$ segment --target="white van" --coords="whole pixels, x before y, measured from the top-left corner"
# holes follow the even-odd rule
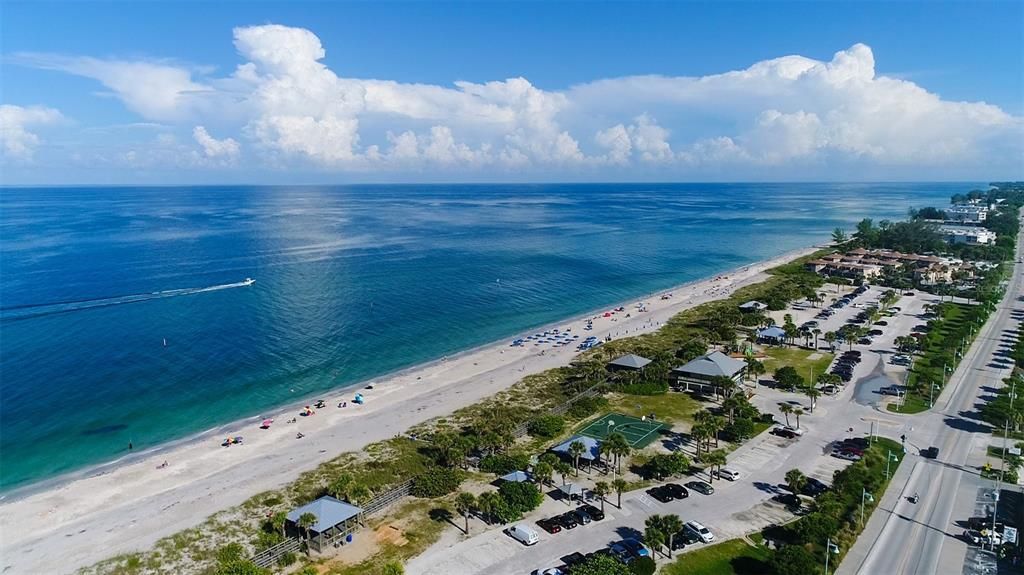
[[[524,524],[518,524],[509,528],[507,532],[510,536],[519,541],[523,544],[528,546],[536,544],[539,540],[539,537],[536,531]]]
[[[739,472],[729,468],[721,468],[718,472],[719,478],[724,479],[731,481],[736,481],[741,477]]]
[[[710,543],[715,541],[715,535],[707,528],[700,523],[695,521],[689,521],[683,526],[704,543]]]

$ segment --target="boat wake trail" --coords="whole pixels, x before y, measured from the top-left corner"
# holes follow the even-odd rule
[[[245,281],[195,288],[182,288],[146,293],[106,297],[31,304],[25,304],[0,307],[0,321],[8,321],[29,319],[58,314],[74,312],[106,307],[136,303],[181,296],[185,296],[228,289],[252,286],[256,281],[248,277]]]

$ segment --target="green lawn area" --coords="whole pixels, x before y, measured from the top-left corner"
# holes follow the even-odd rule
[[[825,374],[835,355],[824,351],[815,351],[794,347],[787,347],[781,346],[767,348],[763,351],[767,357],[763,361],[769,376],[778,368],[786,365],[794,367],[802,378],[809,379],[813,369],[814,377]],[[808,359],[815,354],[820,356],[816,359]]]
[[[929,409],[928,399],[914,394],[908,394],[903,402],[902,406],[897,402],[887,404],[887,410],[895,413],[914,414],[923,412]]]
[[[610,410],[637,417],[641,417],[654,413],[659,421],[667,422],[672,425],[682,423],[692,423],[693,414],[701,409],[701,404],[686,393],[669,392],[664,394],[651,396],[642,396],[614,393],[607,395]]]
[[[753,547],[741,539],[734,539],[681,555],[678,559],[662,568],[661,573],[669,575],[761,575],[769,572],[767,561],[771,553],[765,548]]]

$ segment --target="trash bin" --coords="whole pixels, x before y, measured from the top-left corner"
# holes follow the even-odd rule
[[[346,535],[346,543],[351,543],[353,540],[353,535],[350,533]]]

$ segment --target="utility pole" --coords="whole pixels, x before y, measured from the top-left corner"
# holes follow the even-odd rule
[[[890,477],[890,463],[892,460],[899,461],[899,457],[894,457],[890,449],[888,452],[886,466],[886,480],[888,481]]]
[[[992,527],[990,537],[990,547],[994,550],[995,545],[996,525],[996,521],[998,513],[998,506],[1004,474],[1005,462],[1007,451],[1006,447],[1009,423],[1009,419],[1007,419],[1004,428],[1004,433],[999,476],[997,484],[997,488],[994,494],[994,503],[992,521]]]
[[[867,493],[865,488],[862,487],[862,493],[860,509],[860,525],[863,529],[864,523],[865,501]]]

